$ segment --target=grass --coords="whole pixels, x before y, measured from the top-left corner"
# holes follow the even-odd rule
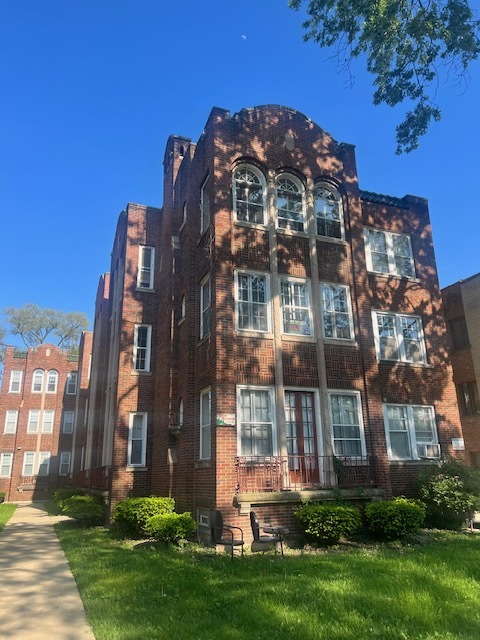
[[[90,623],[98,640],[150,640],[176,638],[180,640],[358,640],[477,640],[480,635],[480,536],[442,532],[431,533],[415,546],[390,545],[306,554],[297,552],[282,558],[259,554],[230,562],[229,558],[195,546],[176,549],[118,539],[113,532],[102,528],[82,529],[70,523],[61,523],[56,528],[78,584]]]
[[[6,524],[13,514],[15,512],[16,506],[15,504],[10,504],[0,503],[0,532],[2,531]]]

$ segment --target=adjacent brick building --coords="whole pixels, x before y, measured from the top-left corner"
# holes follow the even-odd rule
[[[453,375],[456,386],[462,426],[469,462],[475,466],[480,468],[480,396],[479,392],[480,368],[480,273],[459,281],[442,290],[445,314],[450,343],[450,355],[453,368]]]

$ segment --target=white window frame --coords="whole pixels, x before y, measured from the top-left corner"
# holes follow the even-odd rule
[[[376,228],[365,227],[364,229],[367,270],[376,273],[380,273],[408,278],[416,278],[415,265],[411,242],[411,238],[409,234],[395,233]],[[385,237],[386,251],[385,255],[388,263],[388,270],[380,270],[374,269],[372,253],[372,247],[370,237],[373,233],[383,234]],[[411,273],[403,274],[397,265],[394,247],[394,237],[401,237],[406,239],[409,249],[409,256],[399,256],[409,260]]]
[[[275,182],[276,194],[275,192],[276,198],[275,202],[276,206],[276,223],[277,229],[287,230],[298,233],[306,232],[306,226],[307,222],[306,217],[305,194],[305,188],[301,181],[295,176],[289,173],[280,173],[276,178]],[[301,217],[298,221],[289,216],[279,215],[279,191],[281,188],[280,183],[283,180],[288,180],[297,187],[298,191],[291,193],[298,193],[301,197]],[[294,224],[302,225],[300,229],[293,229],[291,225]],[[286,211],[296,213],[289,209],[283,209]],[[287,191],[289,189],[282,189]]]
[[[59,459],[59,476],[66,476],[70,473],[71,457],[71,452],[61,452]]]
[[[269,386],[245,385],[237,385],[237,450],[239,456],[245,456],[248,458],[266,457],[278,455],[278,439],[276,417],[276,410],[274,388]],[[270,420],[266,421],[256,420],[255,412],[251,421],[243,420],[242,409],[242,395],[250,394],[250,407],[255,407],[255,393],[267,393],[270,415]],[[250,435],[250,446],[248,452],[243,443],[248,441],[244,433],[244,429],[243,425],[251,425],[252,430],[257,432],[261,429],[270,429],[271,450],[259,452],[256,445],[266,440],[254,433]]]
[[[383,361],[402,362],[412,364],[427,364],[425,341],[424,338],[422,322],[420,316],[379,311],[372,311],[372,319],[377,357],[379,361]],[[403,322],[407,322],[413,320],[417,321],[418,333],[418,338],[411,340],[412,344],[417,343],[419,354],[417,358],[410,358],[406,344],[407,339],[404,335],[404,329]],[[389,318],[393,318],[393,323],[390,325],[394,332],[394,336],[380,336],[378,321],[378,317]],[[398,357],[382,357],[381,338],[387,338],[394,339],[395,345],[394,351]]]
[[[18,414],[19,414],[18,410],[6,410],[5,416],[4,435],[11,435],[16,433],[18,422]]]
[[[154,276],[155,254],[155,247],[144,245],[139,245],[138,269],[137,276],[137,287],[141,289],[148,289],[150,290],[154,288]],[[150,265],[148,268],[145,264],[145,257],[148,252],[150,255]]]
[[[266,333],[271,331],[271,304],[270,281],[270,275],[265,272],[258,272],[243,270],[239,270],[235,272],[235,300],[236,322],[236,327],[238,331],[249,331]],[[265,302],[258,302],[253,300],[253,294],[252,283],[254,278],[263,278],[265,283]],[[254,316],[255,306],[260,304],[265,310],[265,328],[260,328],[253,326],[255,317],[261,316]],[[248,277],[248,300],[240,300],[240,278]],[[246,305],[247,310],[248,322],[249,326],[245,327],[240,327],[240,305]]]
[[[232,181],[232,192],[234,216],[236,221],[243,224],[260,225],[265,225],[266,215],[266,205],[267,201],[266,196],[266,182],[263,173],[254,166],[249,164],[240,164],[233,170]],[[253,220],[243,220],[238,217],[237,210],[238,209],[237,202],[239,201],[247,204],[247,209],[250,204],[257,204],[255,203],[251,203],[248,199],[248,187],[247,190],[247,200],[237,200],[237,184],[239,180],[236,175],[242,172],[250,172],[258,179],[259,183],[251,183],[259,185],[262,193],[261,204],[262,212],[261,221]]]
[[[11,477],[12,470],[13,464],[13,453],[7,452],[2,452],[0,455],[0,478],[7,478]]]
[[[151,356],[151,347],[152,325],[140,324],[135,325],[134,336],[133,359],[133,367],[135,371],[146,372],[150,372]],[[139,346],[139,329],[146,329],[146,342],[144,346]],[[142,361],[142,352],[144,352],[144,362],[143,366],[140,366]]]
[[[46,389],[46,393],[51,394],[56,394],[58,386],[58,372],[55,370],[49,370],[47,373]]]
[[[64,411],[62,427],[62,433],[69,434],[73,433],[75,415],[75,411],[71,410]],[[68,421],[67,419],[68,416]]]
[[[279,296],[281,308],[282,333],[286,335],[309,337],[314,337],[314,331],[312,313],[312,307],[311,284],[309,280],[289,277],[281,277],[279,280]],[[287,330],[287,324],[295,324],[295,322],[287,322],[285,317],[286,313],[295,314],[303,311],[307,313],[309,332]],[[307,298],[307,306],[297,306],[295,303],[295,285],[305,285]],[[283,285],[288,283],[289,296],[293,304],[285,305],[283,299]],[[305,320],[299,320],[296,324],[305,323]]]
[[[202,184],[200,188],[200,232],[201,236],[210,226],[211,222],[211,210],[210,195],[208,191],[208,187],[209,175],[207,175]]]
[[[37,475],[35,474],[36,466],[36,451],[25,451],[24,454],[22,468],[22,477],[28,476],[26,477]]]
[[[200,339],[203,339],[211,333],[211,312],[212,306],[211,302],[212,298],[212,291],[210,274],[207,274],[200,283]],[[208,286],[208,302],[206,299],[207,284]]]
[[[41,433],[53,433],[54,426],[55,412],[54,410],[47,409],[43,410]]]
[[[9,393],[20,393],[23,376],[23,370],[12,370],[10,376]]]
[[[180,319],[184,319],[186,314],[186,297],[184,294],[181,296],[180,315]]]
[[[38,454],[38,461],[37,476],[45,477],[49,475],[50,468],[51,452],[45,451],[39,451]]]
[[[388,456],[389,460],[395,461],[410,460],[433,459],[438,459],[441,453],[438,438],[438,428],[436,422],[435,410],[433,406],[429,405],[414,405],[390,403],[384,403],[383,408],[384,424],[387,444]],[[405,433],[410,454],[404,457],[395,455],[392,445],[391,438],[393,431],[390,427],[388,412],[389,407],[406,410],[406,430],[401,430],[397,429],[396,432],[401,433]],[[415,409],[428,410],[430,417],[432,428],[432,438],[418,438],[415,428]]]
[[[367,454],[363,418],[361,395],[359,391],[343,390],[332,390],[327,391],[328,399],[329,418],[331,427],[332,449],[335,456],[342,458],[356,458],[360,457],[365,458]],[[358,426],[359,432],[359,438],[352,438],[346,437],[336,438],[334,429],[335,425],[332,403],[332,398],[335,396],[346,397],[351,397],[355,398],[357,418],[359,423],[353,426]],[[343,441],[359,441],[360,445],[360,454],[345,454],[336,452],[335,443],[336,439]],[[349,426],[351,425],[345,424],[343,426]]]
[[[73,371],[68,374],[66,388],[66,394],[69,395],[75,395],[77,391],[78,376],[78,372],[74,371]]]
[[[130,412],[129,425],[128,447],[127,460],[127,466],[132,467],[145,467],[146,463],[147,428],[148,420],[148,413],[144,412]],[[133,441],[141,441],[140,461],[132,461],[133,451]],[[141,437],[134,437],[134,428],[140,426],[141,430]],[[141,425],[134,425],[136,415],[141,417]]]
[[[38,408],[33,410],[29,410],[27,428],[27,433],[38,433],[40,426],[40,416],[41,412]]]
[[[32,384],[31,393],[43,393],[45,374],[44,370],[40,369],[36,369],[33,373],[32,380]]]
[[[211,460],[211,433],[212,415],[211,392],[210,386],[209,388],[203,389],[200,393],[199,418],[200,427],[199,450],[199,460]],[[206,398],[208,402],[208,410],[206,413],[207,420],[204,421],[204,404]]]
[[[323,335],[325,339],[348,341],[354,341],[354,333],[353,316],[351,302],[350,289],[347,285],[325,282],[321,282],[320,287],[320,292],[322,303],[322,323]],[[331,311],[326,308],[324,293],[328,288],[329,294],[329,298],[332,299],[333,291],[336,289],[344,292],[345,299],[346,311],[341,311],[334,308]],[[336,320],[338,316],[344,316],[348,315],[348,324],[349,336],[345,337],[337,335],[338,330]],[[332,329],[332,335],[326,335],[326,319],[327,313],[332,319],[331,323]],[[335,307],[335,299],[333,299],[333,304]]]
[[[341,196],[338,190],[330,184],[321,182],[316,184],[315,183],[314,191],[315,223],[316,235],[321,238],[331,238],[344,241],[345,235],[343,209],[343,205]],[[338,221],[330,214],[330,218],[325,210],[319,211],[317,207],[317,199],[328,203],[328,200],[322,197],[317,197],[317,193],[321,190],[329,192],[335,202],[338,209]],[[333,224],[338,224],[340,235],[336,235],[335,233],[328,233],[329,221],[331,225],[333,220]],[[324,222],[326,229],[326,233],[319,233],[319,221]]]

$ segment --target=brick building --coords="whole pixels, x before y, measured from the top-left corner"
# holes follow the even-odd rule
[[[445,314],[450,342],[450,356],[453,369],[453,377],[456,386],[462,426],[465,442],[465,447],[470,463],[480,468],[480,396],[479,391],[480,369],[480,273],[459,281],[442,290]]]
[[[426,199],[412,196],[397,198],[360,190],[353,145],[339,143],[303,114],[285,107],[263,106],[234,113],[214,107],[198,142],[177,135],[168,138],[164,158],[164,202],[162,210],[131,204],[120,215],[114,242],[110,275],[101,278],[97,300],[83,479],[89,486],[108,489],[112,504],[129,495],[173,495],[180,510],[189,509],[196,515],[201,530],[207,532],[209,508],[215,507],[247,531],[249,508],[292,527],[292,513],[302,498],[329,498],[340,490],[349,496],[410,493],[418,471],[442,455],[458,455],[462,434],[447,350],[447,341]]]
[[[6,491],[6,501],[25,501],[47,498],[56,487],[63,486],[71,470],[71,460],[78,386],[78,357],[49,344],[44,344],[22,352],[9,346],[6,350],[2,388],[0,392],[0,491]]]

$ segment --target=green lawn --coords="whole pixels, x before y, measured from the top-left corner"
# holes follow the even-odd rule
[[[16,506],[15,504],[10,504],[0,503],[0,531],[2,531],[6,524],[13,514],[15,512]]]
[[[478,640],[480,633],[480,536],[469,534],[432,533],[422,545],[405,547],[391,545],[350,550],[288,555],[283,561],[280,556],[256,554],[231,562],[229,558],[200,548],[168,549],[144,543],[136,544],[115,539],[114,534],[103,529],[81,529],[70,523],[60,523],[56,529],[75,576],[97,640],[153,640],[157,639],[202,640],[360,640],[367,639],[390,640]]]

